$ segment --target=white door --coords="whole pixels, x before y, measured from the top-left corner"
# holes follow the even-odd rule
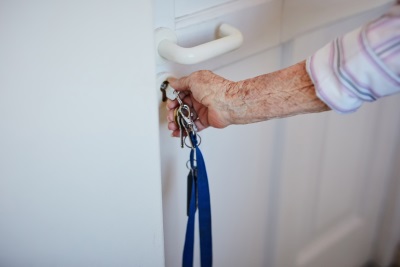
[[[388,190],[394,179],[400,180],[400,174],[395,168],[400,160],[398,151],[400,131],[399,108],[400,95],[371,104],[365,104],[357,113],[346,116],[338,115],[332,112],[321,115],[305,116],[287,119],[284,125],[282,166],[280,180],[280,201],[277,231],[278,235],[276,262],[277,266],[350,266],[360,266],[369,260],[380,261],[380,266],[388,266],[388,262],[383,265],[377,251],[379,235],[386,207],[391,205],[386,203]],[[353,29],[372,19],[376,18],[387,9],[386,5],[348,17],[333,11],[332,3],[316,7],[317,15],[314,21],[310,18],[314,12],[306,7],[300,14],[292,9],[296,1],[285,1],[285,20],[286,34],[294,36],[285,43],[286,65],[296,62],[307,56],[333,38]],[[355,1],[349,7],[347,2],[344,14],[354,13],[356,6],[360,4]],[[305,34],[293,33],[305,21],[303,26],[310,29]],[[311,7],[316,2],[308,0],[303,0],[300,6]],[[377,4],[377,1],[366,1],[359,9]],[[317,26],[336,19],[338,21],[327,26]],[[387,254],[393,253],[393,248],[387,248]],[[336,2],[335,9],[341,9]]]
[[[21,1],[0,1],[0,266],[164,266],[161,189],[158,136],[158,103],[154,89],[155,75],[151,2],[144,1]]]
[[[375,257],[373,247],[378,229],[384,197],[396,160],[394,152],[399,137],[398,98],[390,98],[364,108],[359,113],[348,116],[338,116],[332,112],[323,114],[303,116],[243,126],[232,126],[222,130],[209,129],[201,133],[202,141],[201,145],[208,169],[212,207],[215,266],[273,266],[282,267],[305,266],[341,266],[358,267]],[[297,14],[299,21],[292,17],[298,1],[265,1],[261,0],[245,1],[200,1],[155,1],[155,28],[166,27],[176,31],[180,46],[190,47],[212,40],[219,24],[226,22],[238,28],[244,36],[244,44],[239,50],[202,63],[188,66],[167,62],[157,64],[157,72],[168,72],[177,77],[202,69],[210,69],[229,79],[240,80],[275,70],[304,58],[336,35],[343,33],[381,14],[388,6],[376,7],[388,1],[354,1],[350,9],[346,1],[303,1],[297,10],[310,12],[303,15]],[[169,137],[163,104],[160,104],[160,136],[166,266],[180,266],[186,223],[186,184],[188,149],[180,149],[178,140]],[[195,246],[195,265],[199,267],[198,246]],[[329,11],[334,5],[337,16],[325,16]]]
[[[229,127],[223,130],[209,129],[200,133],[202,140],[201,149],[204,155],[209,177],[213,227],[214,266],[265,266],[268,261],[267,249],[270,238],[268,219],[269,208],[273,203],[269,178],[273,169],[275,149],[274,140],[277,121],[237,127]],[[245,38],[241,48],[233,52],[199,64],[186,66],[172,63],[158,64],[157,72],[169,72],[178,77],[200,69],[210,69],[225,77],[237,80],[272,71],[280,67],[280,50],[279,46],[281,15],[280,10],[282,6],[280,1],[174,1],[166,1],[162,0],[155,3],[155,27],[167,27],[176,31],[180,45],[189,47],[213,40],[217,27],[223,22],[228,23],[240,30]],[[161,103],[160,115],[161,119],[160,139],[162,166],[164,222],[166,266],[180,266],[186,226],[186,178],[188,171],[185,166],[189,156],[189,149],[181,149],[177,138],[171,138],[166,126],[165,109]],[[195,266],[199,266],[199,246],[195,245]]]

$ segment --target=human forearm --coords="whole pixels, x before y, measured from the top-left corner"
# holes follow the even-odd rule
[[[234,124],[243,124],[267,120],[275,118],[281,118],[306,113],[320,112],[328,110],[330,108],[316,96],[314,86],[305,68],[305,61],[304,61],[290,67],[271,73],[263,75],[235,83],[226,90],[226,101],[230,103],[230,108],[231,122]]]

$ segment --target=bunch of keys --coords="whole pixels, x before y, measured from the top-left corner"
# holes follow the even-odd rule
[[[197,135],[197,128],[193,120],[193,114],[189,106],[183,102],[179,96],[179,91],[177,91],[169,85],[168,81],[164,81],[160,88],[163,93],[163,101],[166,101],[166,97],[167,98],[173,101],[174,100],[178,100],[179,106],[174,111],[174,119],[178,126],[180,130],[180,139],[182,149],[185,143],[185,137],[188,136],[190,141],[191,148],[194,148],[195,146],[191,137]]]
[[[185,144],[185,140],[186,136],[189,137],[191,149],[193,149],[199,145],[201,138],[197,144],[197,130],[198,130],[193,120],[193,114],[190,108],[187,104],[184,104],[182,100],[179,96],[179,91],[177,91],[169,85],[168,81],[164,81],[160,88],[163,93],[163,99],[164,103],[167,99],[174,100],[178,100],[179,106],[174,111],[174,119],[178,126],[180,130],[180,144],[183,149]],[[192,166],[188,166],[190,160],[186,163],[186,167],[191,170],[190,171],[187,177],[187,216],[189,216],[190,208],[190,202],[192,198],[192,187],[195,183],[197,188],[197,166],[190,164]],[[196,144],[192,143],[196,141]],[[196,159],[193,160],[196,161]]]

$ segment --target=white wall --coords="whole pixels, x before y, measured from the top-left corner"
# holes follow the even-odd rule
[[[157,96],[153,90],[146,90],[155,86],[154,76],[151,5],[145,1],[80,1],[0,1],[0,266],[163,266],[163,239],[158,137]]]

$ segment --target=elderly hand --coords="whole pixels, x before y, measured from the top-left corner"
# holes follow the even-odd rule
[[[230,106],[231,101],[229,95],[230,90],[235,86],[235,83],[225,79],[209,71],[204,70],[195,72],[188,76],[178,79],[169,79],[169,83],[175,90],[180,91],[180,97],[182,101],[194,109],[195,116],[193,119],[199,131],[200,131],[208,127],[223,128],[233,123],[232,118],[232,110]],[[179,105],[176,99],[175,101],[168,100],[167,105],[168,113],[167,118],[169,122],[168,129],[173,131],[172,136],[179,137],[179,129],[174,120],[174,109]]]

